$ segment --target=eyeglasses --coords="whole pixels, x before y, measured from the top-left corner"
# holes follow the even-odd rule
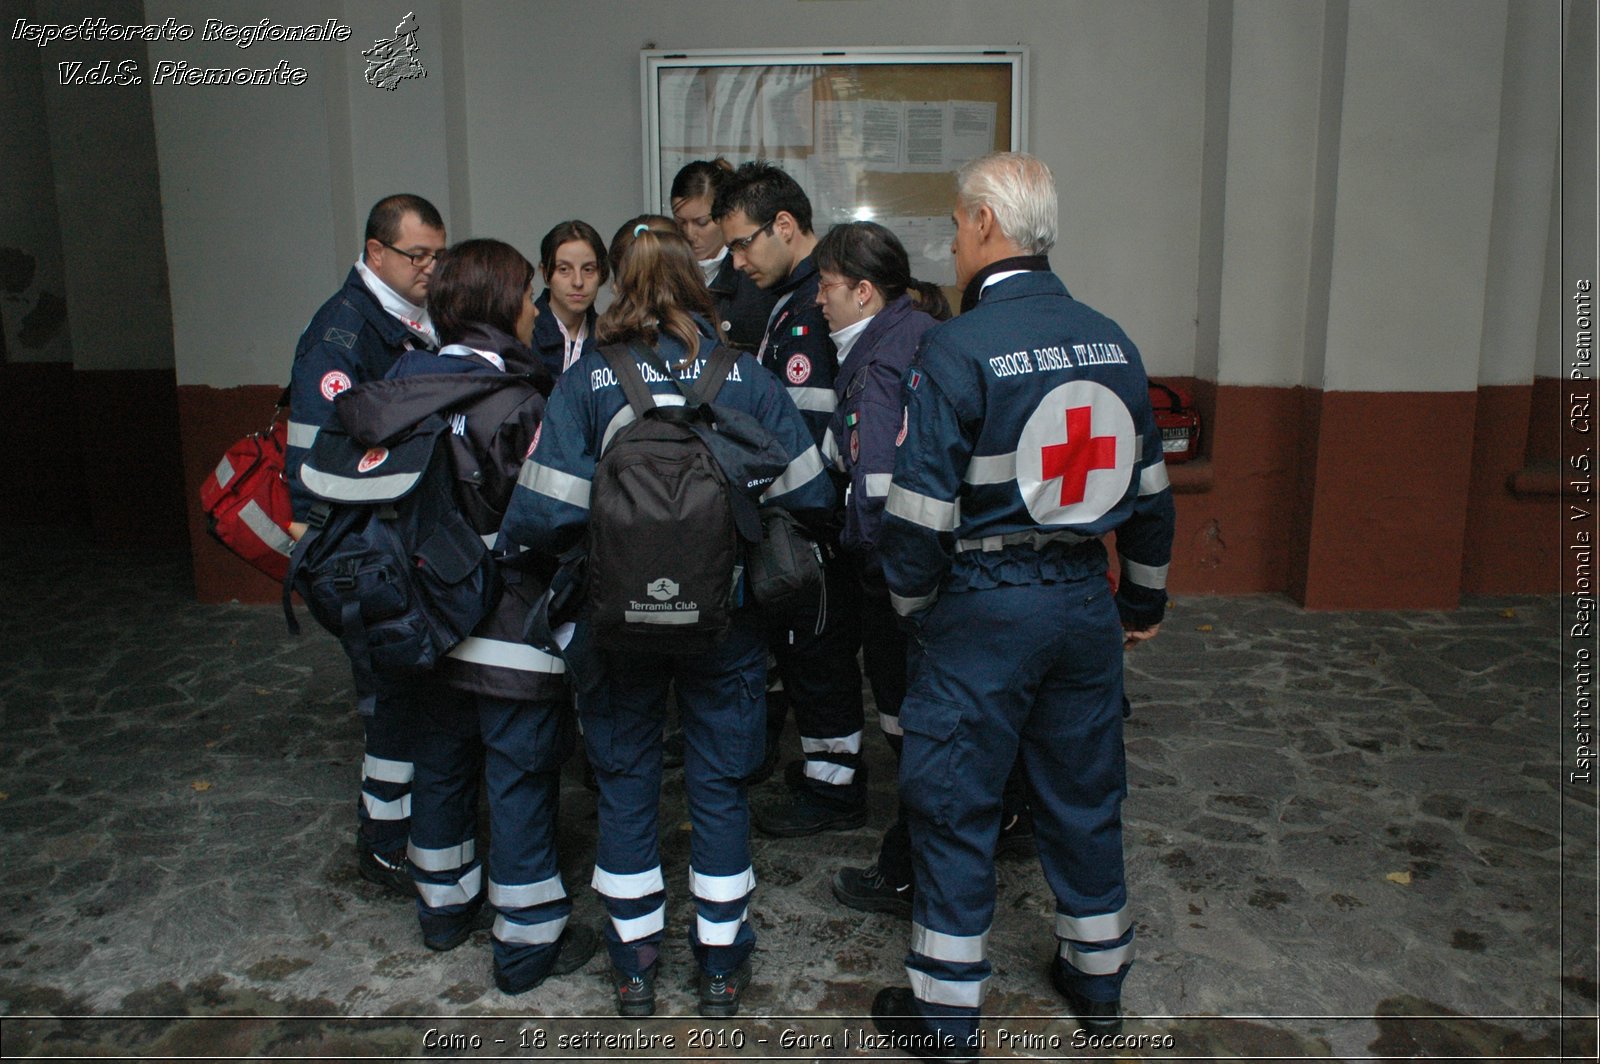
[[[777,219],[773,218],[747,236],[726,242],[729,252],[745,253],[749,247],[763,232],[770,233]]]
[[[823,282],[818,285],[818,289],[819,293],[827,291],[835,287],[850,287],[855,283],[848,280],[841,280],[832,282]]]
[[[380,239],[378,242],[383,246],[406,258],[413,266],[419,269],[425,268],[430,264],[442,261],[445,255],[445,250],[426,250],[418,252],[408,252]]]

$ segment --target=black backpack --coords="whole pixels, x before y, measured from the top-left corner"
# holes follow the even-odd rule
[[[755,500],[788,465],[777,439],[749,414],[711,404],[739,353],[721,346],[708,358],[694,387],[686,387],[652,350],[637,344],[631,348],[646,363],[641,367],[622,345],[600,348],[636,418],[617,432],[597,461],[592,487],[588,530],[586,615],[602,645],[612,649],[702,654],[727,633],[744,560],[744,544],[761,538]],[[657,405],[644,376],[651,373],[676,385],[684,400],[682,405]]]
[[[359,692],[372,692],[375,681],[430,670],[490,612],[499,586],[489,548],[468,523],[455,502],[449,424],[435,413],[383,447],[367,447],[333,426],[323,427],[301,469],[302,484],[320,500],[312,507],[307,530],[293,550],[282,601],[291,632],[300,631],[292,610],[291,592],[299,592],[316,621],[340,639],[352,663]]]

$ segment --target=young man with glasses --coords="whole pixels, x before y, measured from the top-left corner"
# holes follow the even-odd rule
[[[813,616],[801,616],[792,628],[771,632],[770,643],[789,705],[793,708],[805,758],[787,778],[791,790],[784,800],[755,808],[753,821],[764,834],[780,837],[808,836],[825,830],[849,830],[866,824],[865,772],[860,759],[864,712],[858,656],[860,645],[860,584],[838,551],[837,536],[842,523],[842,509],[824,545],[831,557],[826,573],[826,610],[820,634]],[[809,198],[793,178],[777,167],[758,160],[741,166],[718,186],[712,208],[735,266],[776,297],[757,356],[785,385],[820,448],[835,406],[836,354],[829,327],[816,300],[819,278],[812,256],[817,243]]]
[[[412,349],[436,350],[437,340],[425,307],[428,284],[446,243],[444,223],[436,208],[422,197],[402,193],[380,200],[368,214],[363,251],[339,291],[323,304],[299,339],[293,363],[286,468],[295,519],[289,530],[298,539],[314,501],[300,481],[300,469],[320,429],[334,418],[334,398],[353,385],[384,377],[396,358]],[[411,707],[407,691],[356,691],[366,739],[358,813],[358,868],[361,876],[407,898],[415,893],[406,859],[413,769],[410,751]]]

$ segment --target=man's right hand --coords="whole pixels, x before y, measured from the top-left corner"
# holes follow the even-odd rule
[[[1124,632],[1125,636],[1124,645],[1125,650],[1133,648],[1139,643],[1152,638],[1157,634],[1160,628],[1160,622],[1143,629],[1125,628]]]
[[[288,534],[297,542],[301,539],[308,527],[307,523],[303,522],[291,522],[287,528]]]

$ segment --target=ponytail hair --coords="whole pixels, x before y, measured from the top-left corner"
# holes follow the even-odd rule
[[[691,363],[696,356],[701,333],[694,316],[715,322],[714,304],[689,243],[677,231],[671,220],[658,215],[642,215],[624,224],[614,237],[610,253],[615,264],[614,299],[595,325],[599,343],[624,343],[639,340],[656,347],[663,332],[682,342],[687,352],[679,370]]]
[[[854,284],[864,280],[871,283],[889,303],[910,291],[919,307],[940,321],[950,317],[950,308],[942,292],[931,283],[921,282],[911,276],[907,251],[893,232],[878,223],[859,221],[835,225],[819,240],[814,252],[816,269],[840,275]]]

